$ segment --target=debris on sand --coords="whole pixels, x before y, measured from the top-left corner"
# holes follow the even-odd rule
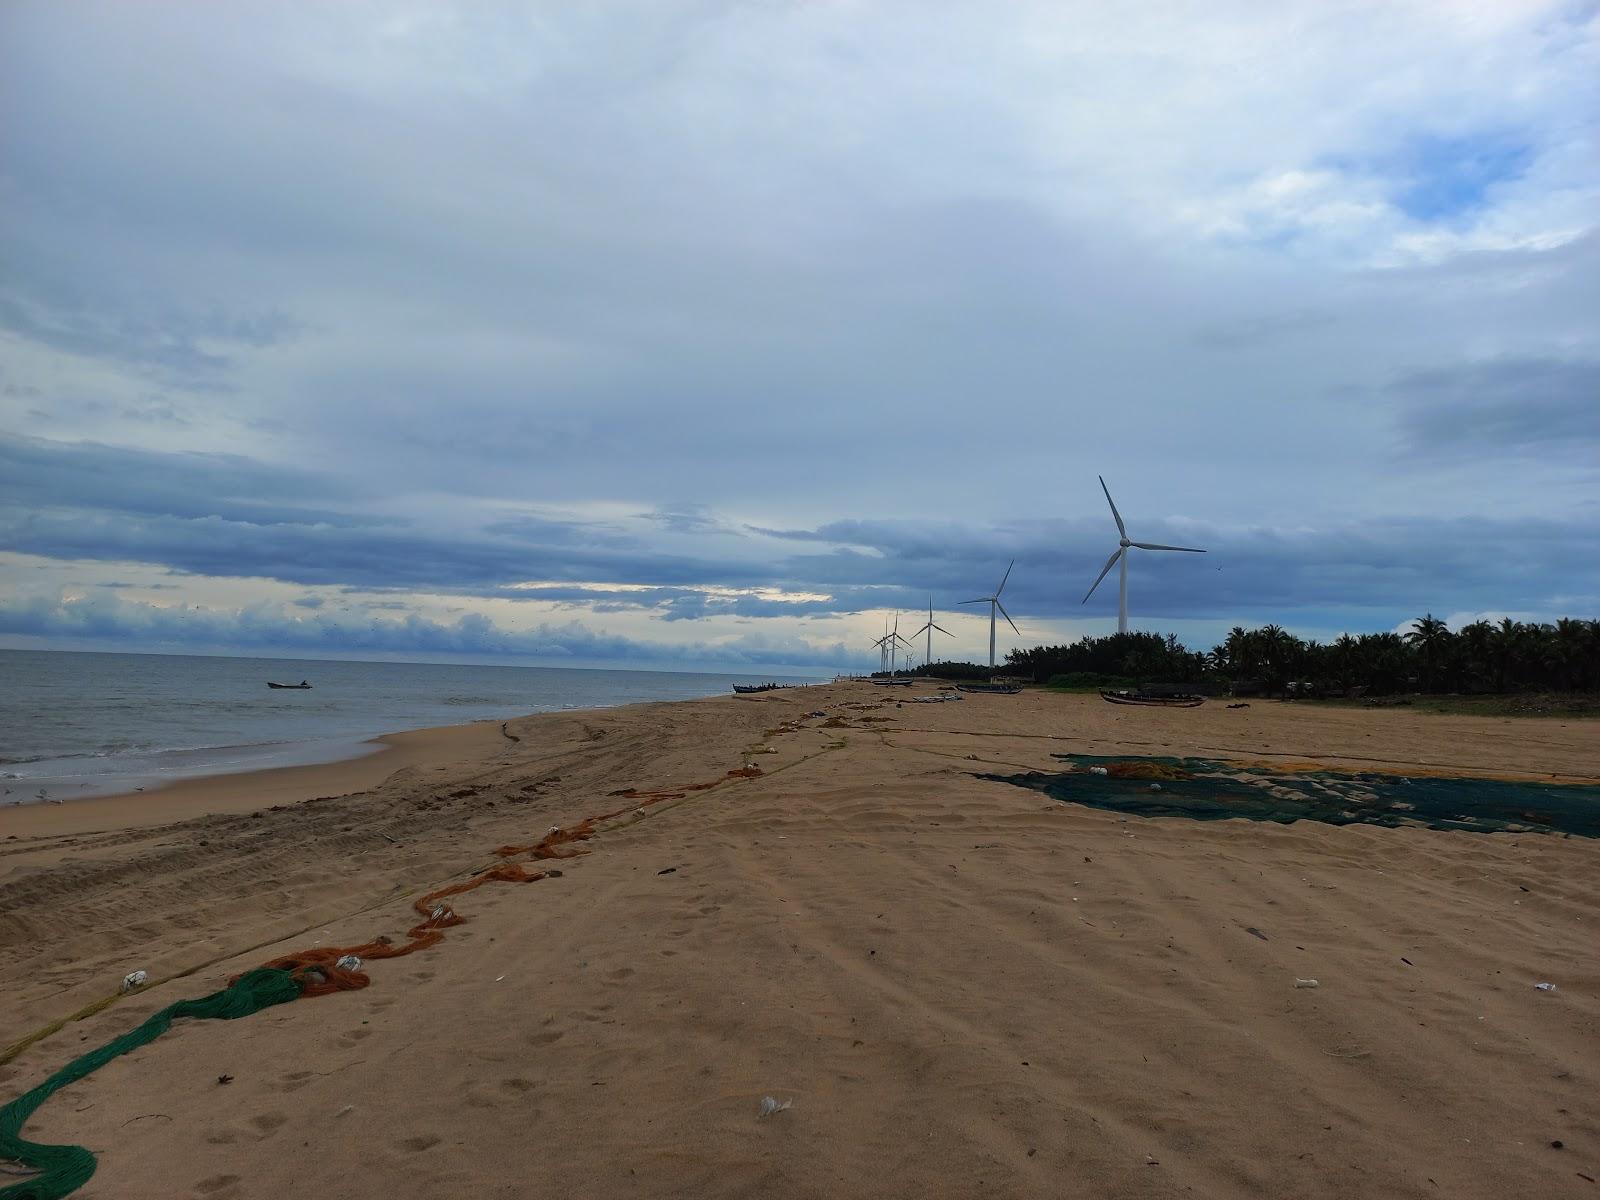
[[[770,1095],[765,1097],[761,1100],[759,1117],[764,1118],[769,1117],[791,1108],[793,1102],[792,1097],[780,1102]]]

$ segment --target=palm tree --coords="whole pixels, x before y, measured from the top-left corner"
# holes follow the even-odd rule
[[[1451,635],[1445,622],[1428,613],[1412,622],[1412,628],[1405,636],[1405,641],[1420,651],[1423,664],[1423,690],[1432,690],[1436,687],[1438,660],[1448,644]]]
[[[1495,627],[1491,644],[1498,692],[1507,692],[1518,664],[1517,659],[1521,651],[1524,638],[1524,627],[1507,616]]]
[[[1268,624],[1255,632],[1260,660],[1266,673],[1269,690],[1275,687],[1281,694],[1285,693],[1290,659],[1291,644],[1298,644],[1285,630],[1275,624]]]
[[[1587,681],[1585,677],[1586,669],[1592,665],[1592,635],[1589,622],[1567,618],[1557,620],[1554,630],[1553,647],[1554,664],[1564,689],[1571,690],[1582,687]]]
[[[1488,688],[1493,665],[1492,647],[1496,628],[1487,621],[1481,619],[1463,627],[1457,635],[1457,642],[1460,652],[1461,667],[1475,690]]]

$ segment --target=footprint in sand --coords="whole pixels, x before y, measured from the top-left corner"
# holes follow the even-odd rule
[[[207,1194],[217,1192],[241,1181],[242,1176],[231,1174],[222,1174],[213,1176],[199,1182],[194,1185],[195,1190]]]
[[[632,968],[623,967],[612,971],[607,974],[608,979],[619,982],[626,980],[635,973]]]
[[[413,1152],[420,1152],[425,1151],[439,1144],[440,1138],[433,1135],[418,1135],[404,1140],[400,1143],[401,1147]]]
[[[502,1086],[508,1090],[519,1093],[528,1091],[537,1086],[534,1081],[519,1077],[515,1077],[502,1080]]]
[[[278,1113],[267,1113],[252,1117],[248,1123],[264,1136],[269,1135],[284,1125],[288,1117]]]
[[[313,1073],[309,1071],[300,1071],[284,1075],[278,1090],[286,1093],[296,1091],[307,1086]]]
[[[558,1030],[551,1030],[529,1036],[525,1039],[530,1045],[540,1046],[552,1044],[565,1036],[564,1031]]]

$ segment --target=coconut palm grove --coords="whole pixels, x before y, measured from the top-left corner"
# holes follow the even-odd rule
[[[1202,653],[1187,649],[1175,635],[1141,632],[1084,638],[1071,644],[1012,651],[1005,659],[1004,673],[1059,687],[1103,687],[1142,683],[1187,684],[1218,693],[1336,697],[1393,696],[1411,693],[1486,695],[1529,693],[1593,693],[1600,690],[1600,621],[1564,618],[1550,624],[1479,620],[1452,631],[1443,620],[1428,613],[1412,621],[1404,631],[1347,635],[1330,642],[1300,639],[1273,623],[1252,630],[1235,626],[1223,642]],[[937,676],[987,671],[968,664],[936,663],[917,668],[917,673]]]

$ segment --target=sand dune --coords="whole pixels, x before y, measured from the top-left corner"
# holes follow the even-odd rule
[[[977,771],[1051,769],[1053,752],[1206,755],[1573,781],[1600,776],[1600,726],[1593,722],[1516,722],[1254,703],[1249,710],[1121,711],[1091,699],[1040,694],[904,706],[859,684],[525,719],[455,755],[449,738],[378,785],[346,796],[135,829],[86,832],[64,805],[0,846],[0,1044],[100,997],[134,966],[160,978],[207,964],[46,1038],[0,1069],[6,1098],[173,1000],[214,990],[226,976],[298,946],[357,943],[410,925],[409,895],[491,863],[493,847],[639,802],[622,789],[679,793],[602,832],[555,879],[483,886],[457,902],[468,921],[432,950],[372,965],[370,989],[296,1002],[238,1022],[192,1022],[57,1096],[26,1132],[90,1145],[102,1158],[84,1197],[277,1197],[307,1188],[363,1196],[1596,1196],[1600,1174],[1600,845],[1590,839],[1349,826],[1126,819],[973,777]],[[762,1119],[765,1095],[791,1106]],[[726,776],[751,761],[759,778]]]

